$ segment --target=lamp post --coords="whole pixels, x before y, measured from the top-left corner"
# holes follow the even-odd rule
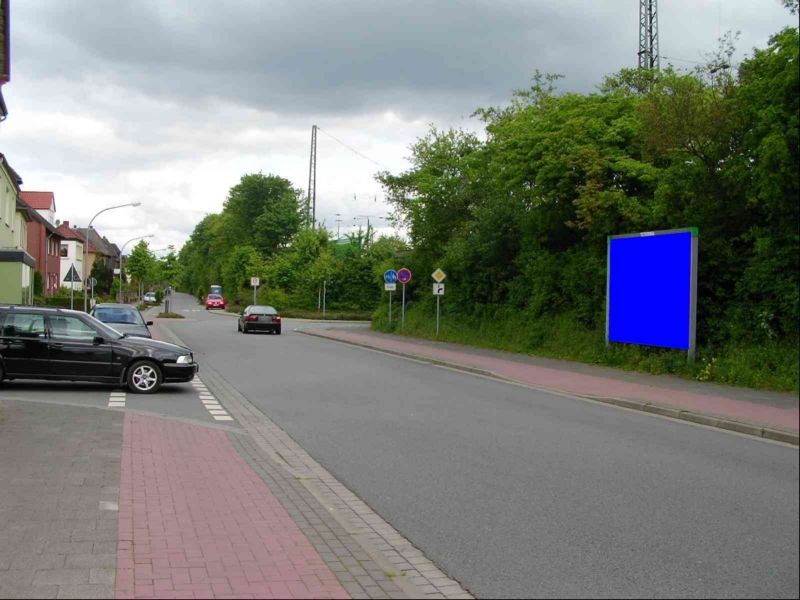
[[[123,263],[123,253],[124,249],[130,242],[142,239],[155,237],[151,234],[149,235],[140,236],[132,238],[124,243],[120,250],[120,262],[119,295],[119,302],[122,303],[122,285]]]
[[[88,278],[87,269],[88,256],[89,234],[93,221],[101,214],[110,210],[131,206],[132,207],[136,207],[141,206],[141,202],[138,201],[109,207],[101,210],[94,215],[90,221],[86,229],[86,233],[84,237],[83,260],[83,274],[84,308],[84,312],[87,312],[88,299],[87,294],[86,279]]]

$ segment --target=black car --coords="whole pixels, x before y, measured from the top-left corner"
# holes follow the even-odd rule
[[[36,379],[86,381],[126,384],[132,392],[147,394],[156,392],[163,383],[191,381],[199,368],[189,348],[145,338],[128,336],[85,313],[63,309],[14,306],[0,306],[0,379]]]
[[[150,338],[152,337],[149,326],[153,325],[153,321],[145,321],[138,309],[133,306],[125,304],[109,303],[98,303],[90,312],[91,315],[122,333],[132,336]]]
[[[275,308],[268,306],[251,305],[246,307],[239,316],[238,321],[238,331],[245,333],[253,331],[267,331],[281,335],[281,318]]]

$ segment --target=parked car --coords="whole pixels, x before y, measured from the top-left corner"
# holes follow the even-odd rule
[[[206,298],[206,310],[215,309],[220,309],[224,310],[226,307],[226,302],[223,296],[219,294],[209,294]]]
[[[149,303],[157,303],[157,297],[155,293],[156,292],[148,292],[143,295],[143,301]]]
[[[110,325],[119,332],[132,336],[151,338],[152,336],[148,326],[153,326],[153,321],[145,321],[138,309],[130,305],[125,304],[105,303],[101,303],[96,305],[90,312],[91,315],[103,322]]]
[[[63,309],[38,307],[0,306],[0,379],[36,379],[82,381],[124,384],[134,393],[150,394],[157,392],[163,383],[191,382],[199,368],[189,348],[164,342],[124,334],[86,313]]]
[[[275,308],[268,306],[252,305],[246,307],[239,316],[238,321],[238,331],[244,333],[248,333],[252,331],[266,331],[280,335],[281,333],[281,318]]]

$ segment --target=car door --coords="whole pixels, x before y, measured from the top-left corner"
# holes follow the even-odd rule
[[[34,376],[49,374],[48,357],[48,342],[46,332],[46,324],[44,315],[15,309],[5,313],[0,332],[0,352],[7,374],[13,376],[25,377],[25,375]]]
[[[49,351],[49,359],[53,374],[67,378],[74,377],[78,379],[98,379],[111,377],[112,347],[111,343],[104,340],[101,344],[98,340],[103,337],[101,332],[96,329],[89,323],[77,316],[62,314],[53,314],[48,316],[50,332]]]

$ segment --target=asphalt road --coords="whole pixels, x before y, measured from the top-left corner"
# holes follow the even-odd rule
[[[285,320],[282,336],[238,334],[234,317],[206,314],[190,296],[176,295],[177,309],[189,318],[168,324],[194,351],[200,362],[219,372],[341,480],[447,572],[482,597],[798,597],[798,449],[599,404],[558,396],[299,334],[291,327],[313,325]]]

